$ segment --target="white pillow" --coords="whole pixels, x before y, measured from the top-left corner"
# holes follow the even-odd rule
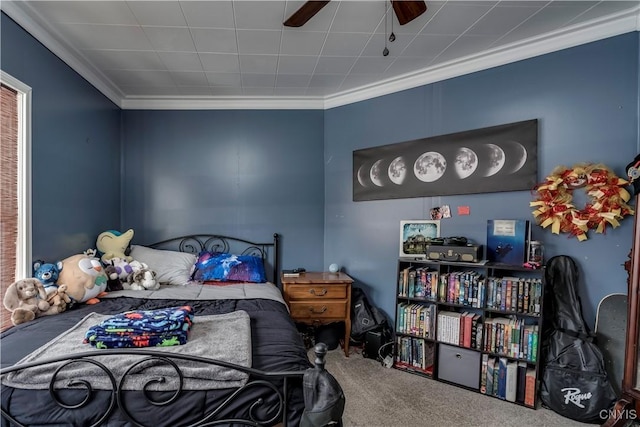
[[[158,282],[162,284],[181,285],[187,284],[191,279],[191,275],[195,266],[196,258],[195,254],[166,250],[160,250],[138,245],[132,245],[130,256],[135,260],[147,264],[150,269],[156,272]]]

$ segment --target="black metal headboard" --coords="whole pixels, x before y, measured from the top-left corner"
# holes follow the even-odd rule
[[[221,235],[209,234],[197,234],[181,236],[146,245],[146,246],[157,249],[177,250],[177,251],[197,254],[205,250],[214,252],[229,253],[240,255],[249,255],[256,256],[261,258],[265,267],[265,272],[267,272],[267,279],[280,288],[279,271],[280,266],[279,253],[279,233],[273,233],[273,242],[263,243],[259,243],[239,238]]]

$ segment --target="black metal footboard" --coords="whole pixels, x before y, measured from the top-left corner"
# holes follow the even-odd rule
[[[44,366],[52,366],[48,390],[49,399],[55,403],[56,411],[68,411],[70,421],[79,419],[72,412],[88,408],[93,414],[92,419],[81,425],[92,426],[105,425],[116,409],[133,426],[159,426],[158,421],[151,421],[147,410],[130,409],[125,385],[131,372],[140,373],[140,366],[151,363],[168,367],[173,374],[164,376],[145,375],[143,388],[139,392],[152,412],[168,405],[179,408],[181,399],[189,393],[183,389],[185,380],[183,373],[178,363],[213,365],[246,373],[250,377],[244,385],[228,393],[216,407],[207,407],[199,419],[180,424],[186,426],[206,426],[235,424],[257,426],[288,425],[288,405],[292,381],[297,382],[302,396],[302,379],[306,371],[267,372],[218,360],[147,349],[109,349],[86,352],[8,367],[0,370],[1,381],[4,386],[8,374]],[[107,379],[111,390],[97,390],[91,385],[93,377],[83,378],[62,379],[65,368],[72,364],[90,364],[93,371]],[[103,356],[131,358],[131,363],[120,379],[105,365]],[[264,389],[271,402],[269,411],[260,410],[264,403],[263,398],[241,399],[242,411],[232,409],[238,405],[239,396],[254,388]],[[10,413],[3,400],[1,411],[4,425],[26,426],[19,415]],[[308,368],[323,371],[327,346],[320,342],[314,349],[316,355],[315,368]],[[36,404],[24,409],[31,412],[41,410]],[[92,402],[99,394],[102,401],[97,405]],[[67,393],[70,389],[74,389],[73,400]],[[234,413],[243,413],[249,415],[236,417]],[[100,407],[100,413],[93,412],[93,408]],[[78,389],[82,397],[78,398]],[[41,395],[47,390],[40,390]]]

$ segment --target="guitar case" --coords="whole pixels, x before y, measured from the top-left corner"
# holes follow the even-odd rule
[[[568,418],[585,423],[601,423],[605,421],[617,398],[606,372],[603,355],[595,341],[595,335],[589,331],[582,314],[581,303],[576,291],[579,278],[577,265],[570,256],[557,256],[550,259],[546,265],[542,355],[543,361],[543,373],[541,381],[540,396],[543,405]]]

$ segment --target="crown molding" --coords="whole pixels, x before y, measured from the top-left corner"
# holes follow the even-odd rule
[[[90,83],[105,96],[120,108],[123,94],[110,80],[83,58],[81,54],[70,46],[61,35],[52,30],[35,10],[29,5],[30,1],[0,1],[0,9],[16,22],[37,40]]]
[[[280,97],[181,97],[173,96],[169,97],[155,96],[146,96],[144,97],[125,97],[121,102],[121,109],[158,110],[256,110],[272,109],[283,110],[306,109],[324,109],[324,99],[321,97]]]
[[[105,76],[89,63],[58,34],[52,31],[43,19],[28,5],[29,1],[0,1],[0,9],[13,19],[27,31],[119,107],[123,109],[173,110],[236,109],[328,109],[350,104],[484,70],[634,31],[640,31],[640,5],[635,8],[532,38],[503,46],[375,83],[324,97],[228,97],[126,96]]]
[[[369,99],[484,70],[530,58],[634,31],[640,31],[640,5],[634,9],[556,31],[461,58],[386,80],[367,86],[325,97],[325,109],[328,109]]]

